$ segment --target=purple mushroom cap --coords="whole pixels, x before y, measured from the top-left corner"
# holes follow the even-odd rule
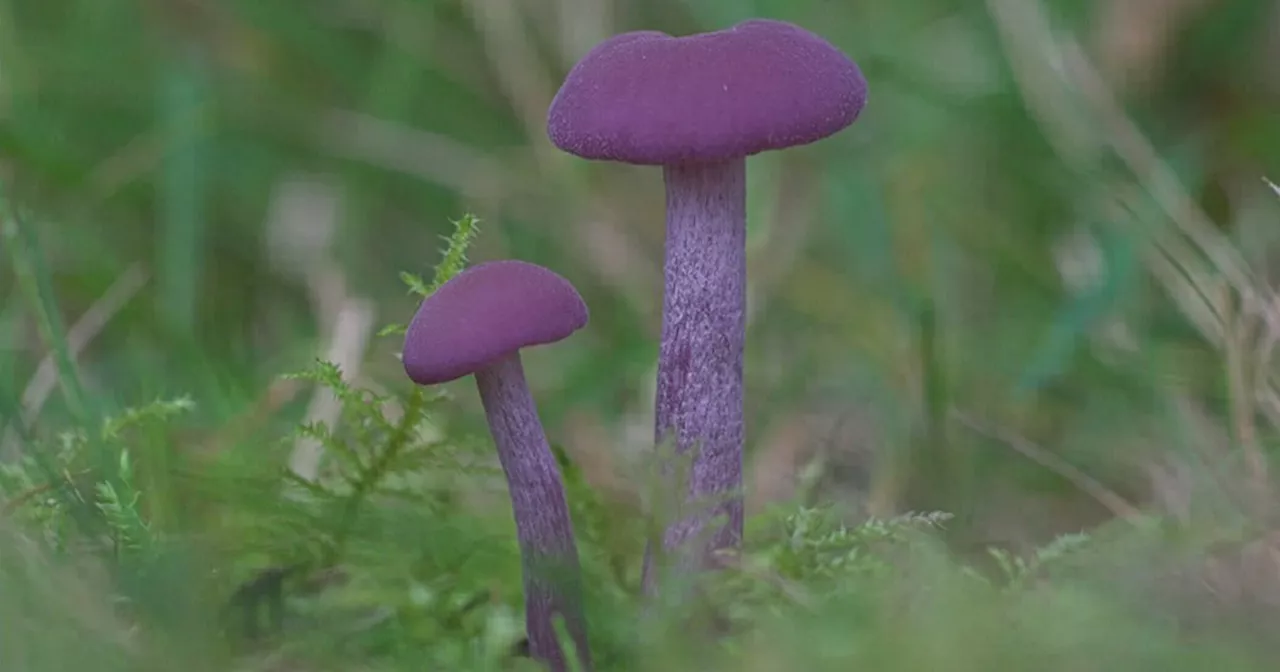
[[[468,375],[521,348],[560,341],[582,327],[588,322],[588,310],[581,297],[569,281],[546,268],[522,261],[504,260],[479,264],[464,270],[423,301],[408,328],[403,349],[403,366],[408,377],[419,385],[432,385],[450,381]]]
[[[857,65],[824,39],[793,24],[771,20],[748,20],[724,30],[682,37],[651,31],[624,33],[597,45],[570,72],[548,110],[548,133],[555,146],[583,158],[652,165],[724,160],[817,141],[852,124],[866,102],[867,84]]]

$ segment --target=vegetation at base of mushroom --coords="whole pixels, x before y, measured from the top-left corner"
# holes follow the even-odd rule
[[[332,534],[331,514],[346,498],[323,492],[267,516],[258,487],[199,504],[231,519],[199,530],[219,538],[215,545],[191,536],[195,529],[165,534],[144,523],[147,492],[90,487],[93,482],[136,481],[131,460],[120,457],[116,474],[86,475],[78,487],[96,493],[106,537],[95,541],[73,531],[63,496],[53,489],[12,509],[1,530],[0,583],[7,597],[0,613],[26,618],[36,635],[6,640],[0,661],[22,660],[34,671],[82,663],[104,670],[160,669],[181,663],[227,669],[331,669],[358,664],[380,669],[516,669],[510,650],[519,644],[518,569],[508,530],[445,495],[425,505],[411,467],[392,469],[384,486],[366,490],[376,508],[363,516],[334,572],[306,572],[287,585],[285,628],[251,641],[221,639],[197,611],[263,561],[288,558]],[[605,570],[613,519],[571,479],[572,500],[600,518],[582,528],[599,670],[782,669],[783,664],[884,666],[877,669],[1066,669],[1102,664],[1142,669],[1195,670],[1218,664],[1241,670],[1268,669],[1266,657],[1221,634],[1187,632],[1185,624],[1171,623],[1159,588],[1149,590],[1089,571],[1089,565],[1137,552],[1152,562],[1177,544],[1191,555],[1221,539],[1186,546],[1154,519],[1116,539],[1113,530],[1064,538],[1025,558],[994,550],[985,566],[957,565],[941,548],[935,535],[951,518],[945,514],[911,515],[848,526],[832,507],[779,508],[752,519],[745,551],[712,577],[705,604],[685,605],[655,621],[638,620],[637,566],[619,583]],[[139,407],[126,431],[110,438],[100,449],[122,457],[144,446],[136,434],[170,429],[186,402]],[[377,416],[379,397],[366,390],[353,390],[323,366],[317,376],[346,398],[353,418]],[[730,624],[732,634],[712,644],[683,630],[709,608]],[[38,465],[6,469],[2,491],[9,495],[40,481]],[[484,479],[484,469],[451,467],[448,480]],[[327,446],[342,451],[346,433],[332,435]],[[246,520],[275,520],[270,530],[239,522]],[[414,445],[424,453],[455,441]],[[216,556],[192,557],[189,543]],[[363,434],[379,446],[377,431]]]

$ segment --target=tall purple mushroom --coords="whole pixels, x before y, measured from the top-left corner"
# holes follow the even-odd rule
[[[556,613],[563,615],[585,669],[591,668],[581,597],[579,561],[561,474],[550,449],[525,378],[519,349],[559,341],[586,325],[589,311],[578,293],[567,280],[545,268],[525,262],[508,260],[478,264],[455,276],[422,302],[408,329],[403,350],[403,366],[409,378],[419,385],[435,385],[473,374],[509,488],[522,558],[526,607],[526,626],[530,654],[558,671],[566,669],[566,659],[557,642],[552,619]]]
[[[693,461],[689,498],[728,497],[708,514],[674,521],[664,533],[664,546],[685,555],[683,564],[709,565],[714,550],[739,546],[742,537],[743,367],[746,303],[745,220],[745,158],[756,153],[815,142],[852,124],[863,108],[868,90],[857,64],[823,39],[791,23],[751,19],[725,30],[677,38],[655,31],[624,33],[599,44],[571,70],[548,111],[548,135],[559,148],[584,158],[663,166],[667,197],[664,308],[657,381],[655,431],[659,443],[674,434],[678,451],[700,448]],[[706,546],[685,548],[686,539],[709,532]],[[724,526],[706,531],[709,514],[726,516]],[[652,585],[652,570],[646,553],[645,584]]]

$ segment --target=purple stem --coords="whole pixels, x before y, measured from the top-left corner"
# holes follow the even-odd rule
[[[553,625],[556,612],[562,616],[577,647],[579,660],[585,670],[592,669],[586,633],[586,622],[582,607],[580,568],[571,519],[559,468],[550,449],[525,378],[519,352],[514,352],[475,372],[475,379],[508,484],[521,553],[526,609],[526,626],[531,656],[550,665],[555,672],[566,670],[566,659],[559,646]]]
[[[667,217],[664,307],[656,391],[656,439],[660,445],[674,434],[678,453],[696,449],[687,498],[697,506],[711,498],[724,500],[700,515],[691,515],[670,523],[664,534],[664,549],[677,551],[675,559],[678,568],[712,567],[711,553],[719,549],[739,547],[743,535],[742,472],[744,430],[743,409],[743,364],[746,306],[746,218],[745,157],[721,162],[671,165],[664,167],[667,201]],[[654,580],[650,550],[645,551],[644,585],[652,589]],[[725,516],[717,529],[706,530],[712,516]],[[692,549],[685,542],[698,535],[706,540]]]

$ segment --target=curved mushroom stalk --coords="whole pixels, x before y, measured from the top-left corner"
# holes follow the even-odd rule
[[[541,266],[510,260],[475,265],[445,283],[421,304],[406,333],[402,362],[407,375],[418,385],[432,385],[474,375],[510,492],[522,559],[526,607],[526,625],[530,656],[548,663],[555,672],[566,670],[566,660],[555,636],[554,616],[563,615],[585,670],[591,669],[582,601],[579,561],[561,474],[550,449],[525,378],[519,354],[520,348],[559,341],[586,325],[589,311],[570,282]]]
[[[579,659],[589,670],[591,662],[582,607],[580,567],[569,510],[560,471],[545,437],[532,396],[526,382],[519,354],[514,352],[477,371],[474,376],[508,485],[522,558],[527,634],[531,656],[550,664],[553,670],[566,670],[566,662],[557,640],[554,628],[555,614],[562,616],[576,645]]]
[[[743,454],[743,358],[746,321],[746,220],[745,159],[739,158],[719,162],[676,164],[664,168],[667,197],[667,231],[665,260],[664,315],[660,347],[655,410],[656,441],[660,444],[673,437],[678,453],[697,448],[688,490],[694,498],[728,498],[699,515],[673,522],[664,534],[664,547],[681,551],[680,565],[709,566],[714,550],[740,546],[743,527],[743,501],[734,493],[742,484]],[[684,542],[694,535],[705,536],[701,546],[689,547]],[[713,530],[704,529],[709,518],[723,516],[722,522]]]

